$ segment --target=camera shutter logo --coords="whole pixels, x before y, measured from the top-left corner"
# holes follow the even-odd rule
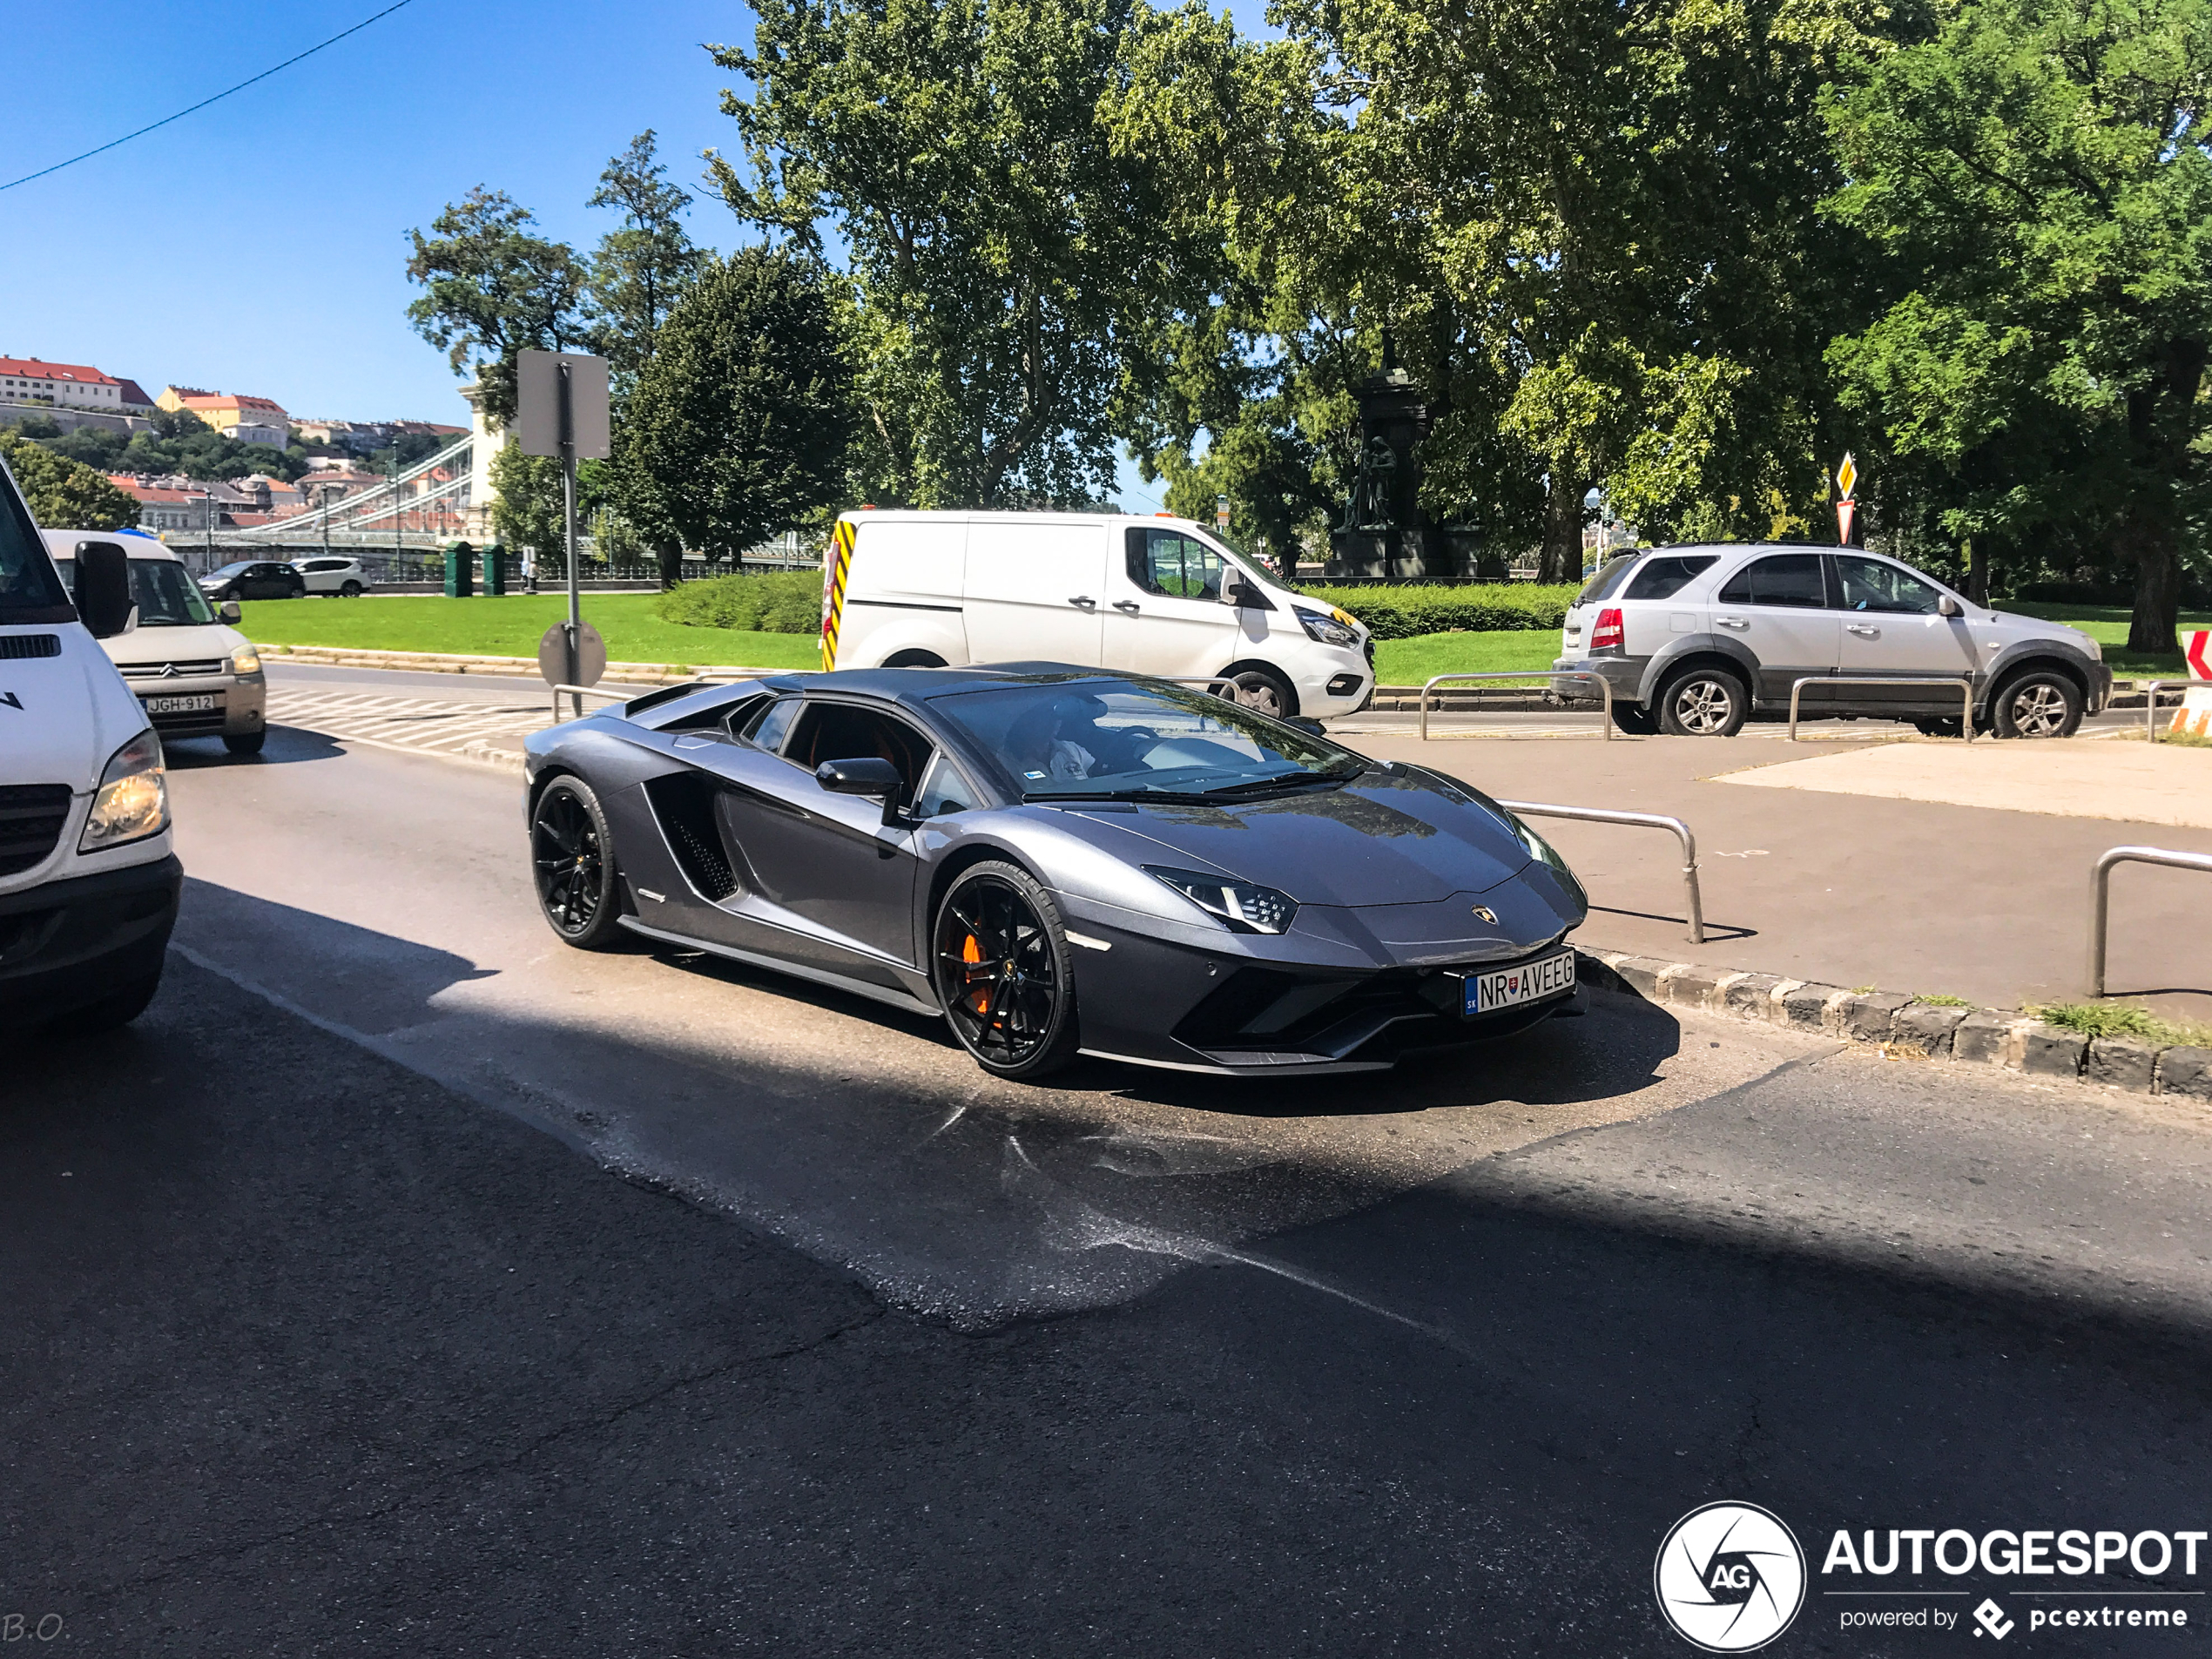
[[[1807,1576],[1804,1553],[1788,1527],[1772,1514],[1754,1505],[1718,1501],[1689,1512],[1674,1525],[1661,1545],[1654,1568],[1655,1592],[1663,1617],[1677,1634],[1698,1648],[1714,1653],[1743,1653],[1763,1647],[1784,1632],[1804,1604]]]

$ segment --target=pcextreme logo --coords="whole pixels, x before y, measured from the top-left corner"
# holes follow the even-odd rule
[[[1696,1508],[1676,1522],[1661,1544],[1654,1568],[1655,1592],[1662,1615],[1676,1632],[1699,1649],[1713,1653],[1745,1653],[1764,1646],[1786,1631],[1804,1603],[1807,1577],[1805,1558],[1793,1534],[1778,1517],[1757,1506],[1723,1501]]]

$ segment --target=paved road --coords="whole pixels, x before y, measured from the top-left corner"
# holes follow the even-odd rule
[[[1835,1527],[2203,1527],[2212,1136],[2160,1104],[1891,1063],[1726,1025],[1682,1024],[1615,998],[1494,1060],[1265,1096],[1100,1069],[1049,1092],[990,1085],[926,1024],[675,957],[567,953],[527,911],[512,785],[487,771],[279,733],[262,765],[181,762],[173,779],[191,886],[172,978],[138,1029],[90,1049],[25,1049],[0,1077],[1,1613],[61,1619],[72,1650],[104,1653],[1689,1653],[1654,1618],[1651,1553],[1677,1514],[1723,1496],[1773,1507],[1818,1557]],[[1927,1642],[1841,1634],[1830,1578],[1775,1653],[1917,1653]],[[1913,1586],[1994,1594],[2025,1622],[2020,1581],[1977,1575]],[[2175,1651],[2121,1632],[2094,1651]]]

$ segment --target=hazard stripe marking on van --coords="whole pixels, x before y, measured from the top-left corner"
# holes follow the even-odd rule
[[[857,527],[848,519],[839,520],[833,536],[833,556],[826,575],[824,612],[821,634],[821,664],[825,672],[834,669],[839,632]]]

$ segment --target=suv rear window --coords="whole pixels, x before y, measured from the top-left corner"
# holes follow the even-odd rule
[[[1691,580],[1716,563],[1716,556],[1668,556],[1651,558],[1641,570],[1622,596],[1627,600],[1669,598]]]
[[[1575,604],[1578,605],[1596,602],[1609,597],[1641,556],[1640,552],[1619,555],[1601,567],[1578,595]]]

